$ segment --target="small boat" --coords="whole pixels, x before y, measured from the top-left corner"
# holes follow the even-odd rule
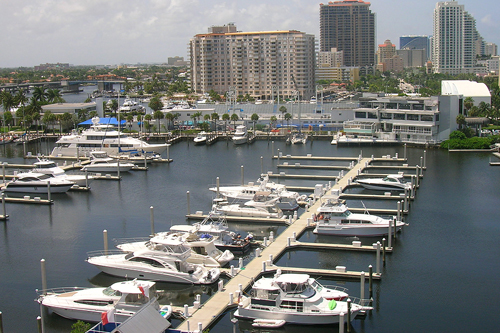
[[[286,322],[285,320],[262,319],[254,319],[252,323],[253,328],[254,327],[263,328],[278,328],[284,326]]]
[[[290,324],[315,325],[320,324],[335,324],[339,322],[340,314],[349,312],[346,298],[349,296],[351,300],[350,308],[351,320],[355,318],[359,312],[370,310],[369,300],[358,300],[347,294],[345,288],[327,288],[306,274],[282,274],[279,270],[274,277],[269,278],[265,277],[261,278],[254,283],[249,296],[242,296],[234,317],[265,321],[284,321]],[[267,322],[271,325],[279,323]]]
[[[59,176],[62,178],[72,182],[80,187],[87,187],[94,180],[94,176],[90,175],[86,175],[68,174],[53,161],[51,160],[39,158],[38,161],[33,164],[34,167],[32,171],[34,172],[52,175],[55,176]]]
[[[248,139],[248,134],[246,126],[242,125],[238,125],[236,128],[236,130],[232,138],[233,143],[237,145],[247,143]]]
[[[120,108],[120,112],[134,112],[145,113],[146,110],[145,107],[130,99],[125,99],[124,103],[123,104]]]
[[[115,316],[116,322],[122,322],[129,318],[144,306],[149,303],[153,303],[158,312],[160,307],[157,301],[155,282],[150,281],[132,280],[130,281],[117,282],[106,288],[102,287],[85,288],[75,287],[66,287],[47,290],[45,293],[40,293],[36,301],[49,309],[53,312],[65,318],[75,320],[80,320],[88,322],[97,322],[101,321],[101,316],[103,312],[113,311]],[[165,314],[165,319],[169,318],[171,311],[166,308],[162,310]]]
[[[130,170],[136,166],[132,163],[115,161],[113,158],[109,157],[106,151],[91,151],[90,154],[90,164],[85,165],[81,169],[82,171],[97,172],[126,172]]]
[[[175,231],[195,233],[203,237],[214,237],[214,244],[219,250],[224,251],[228,250],[235,254],[245,254],[251,249],[251,242],[254,236],[250,234],[243,238],[240,234],[233,231],[228,230],[228,227],[225,215],[212,212],[211,211],[203,221],[192,225],[175,225],[170,228],[171,231]]]
[[[357,178],[356,182],[364,187],[364,188],[373,190],[396,191],[402,191],[411,189],[411,183],[404,181],[404,176],[401,174],[390,174],[382,178]]]
[[[195,145],[201,145],[206,144],[207,140],[207,133],[203,131],[201,132],[199,132],[195,138],[193,140]]]
[[[29,193],[48,194],[50,185],[50,193],[66,193],[75,183],[68,180],[64,177],[56,176],[50,174],[46,174],[33,172],[18,173],[15,179],[7,183],[2,189],[6,192]]]
[[[119,250],[113,251],[96,251],[88,253],[87,262],[95,266],[105,273],[111,275],[123,277],[135,278],[176,283],[199,284],[211,284],[217,281],[220,275],[220,270],[217,268],[207,268],[199,264],[192,264],[187,261],[191,251],[188,247],[183,255],[173,255],[167,254],[163,255],[151,253],[150,249],[146,250],[125,253]]]
[[[314,222],[316,222],[316,226],[312,233],[328,235],[345,236],[359,236],[374,237],[388,235],[390,225],[394,228],[394,222],[390,219],[385,219],[381,217],[368,214],[358,214],[350,212],[345,204],[339,200],[338,196],[323,196],[321,200],[323,200],[322,205],[318,208],[317,212],[313,217]],[[400,231],[406,224],[401,221],[396,221],[395,231]]]

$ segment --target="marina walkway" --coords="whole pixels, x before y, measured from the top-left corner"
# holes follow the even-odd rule
[[[223,290],[216,293],[198,309],[185,321],[179,325],[178,329],[182,331],[192,330],[198,327],[200,322],[204,330],[208,327],[231,306],[235,306],[235,304],[229,304],[230,296],[232,292],[237,303],[236,291],[245,290],[263,273],[263,261],[267,261],[271,254],[273,258],[278,258],[288,249],[288,238],[292,238],[295,234],[297,238],[301,236],[307,228],[307,221],[311,216],[311,212],[315,212],[321,206],[321,201],[317,200],[314,204],[272,242],[267,247],[262,250],[260,257],[255,258],[250,262],[232,278],[228,281]],[[330,190],[338,190],[347,186],[348,179],[356,176],[370,160],[369,157],[361,160],[341,179]],[[345,276],[352,277],[360,276],[360,272],[352,272],[346,271]],[[380,279],[381,275],[376,273],[372,275],[376,279]],[[303,270],[313,274],[315,269]],[[274,271],[278,268],[272,266],[269,271]],[[325,270],[316,270],[321,274]]]

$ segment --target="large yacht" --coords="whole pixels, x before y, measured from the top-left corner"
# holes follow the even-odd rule
[[[62,136],[57,142],[51,154],[53,156],[75,156],[78,154],[82,156],[96,150],[106,151],[109,155],[116,155],[121,152],[134,151],[160,154],[164,152],[167,147],[167,143],[161,144],[150,144],[141,140],[127,136],[119,131],[114,126],[107,124],[100,124],[100,117],[93,117],[91,128],[84,130],[81,134],[73,133],[69,135]]]

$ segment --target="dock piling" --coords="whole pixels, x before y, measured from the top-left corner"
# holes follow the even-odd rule
[[[386,239],[384,237],[382,240],[382,259],[383,265],[385,268],[386,258],[386,248],[385,243]]]
[[[218,176],[216,179],[216,198],[219,198],[220,196],[220,180]]]
[[[5,185],[6,183],[6,174],[5,169],[7,162],[3,162],[2,165],[3,182]]]
[[[189,308],[187,304],[184,304],[184,312],[183,314],[185,318],[188,318],[189,316]]]
[[[232,305],[234,302],[234,297],[233,293],[229,293],[229,305]],[[197,324],[200,326],[201,323]],[[201,329],[200,332],[202,332]]]
[[[238,266],[240,270],[243,268],[243,258],[240,257],[238,260]]]
[[[261,174],[265,173],[264,172],[263,161],[263,156],[260,157],[261,161]]]
[[[41,316],[37,316],[37,329],[38,333],[42,333],[43,332],[42,327],[42,320]],[[3,330],[0,326],[0,333],[3,333]]]
[[[2,210],[4,219],[7,219],[6,207],[5,200],[5,193],[2,192],[1,196],[2,206]],[[1,330],[0,332],[1,333]]]
[[[244,167],[245,166],[241,165],[241,184],[243,187],[244,183]]]
[[[363,270],[360,274],[360,298],[363,300],[365,296],[365,273]]]
[[[427,153],[425,149],[424,151],[423,164],[423,168],[426,169],[426,155]]]
[[[369,265],[369,290],[370,298],[372,297],[373,291],[373,269],[372,265]]]
[[[108,236],[107,231],[105,228],[103,231],[103,236],[104,252],[106,256],[108,253]]]
[[[190,212],[190,193],[191,192],[187,191],[187,213],[188,215],[192,214]]]
[[[377,241],[376,246],[377,249],[376,254],[376,273],[379,274],[380,274],[380,266],[381,246],[380,241]]]
[[[396,226],[396,217],[393,216],[392,220],[389,222],[388,235],[388,247],[391,248],[392,246],[392,222],[394,222],[394,229]]]
[[[151,231],[151,235],[153,236],[155,235],[154,220],[154,207],[152,206],[150,206],[150,215]]]
[[[266,261],[262,261],[262,272],[266,272]]]
[[[344,318],[344,312],[341,312],[339,316],[339,333],[344,333],[344,325],[345,327]]]
[[[47,184],[48,198],[49,203],[51,200],[51,194],[50,181],[47,181]]]
[[[347,332],[350,332],[351,330],[351,300],[349,297],[347,300]]]
[[[41,259],[41,268],[42,286],[42,291],[43,295],[46,295],[47,291],[47,287],[46,270],[45,259]]]

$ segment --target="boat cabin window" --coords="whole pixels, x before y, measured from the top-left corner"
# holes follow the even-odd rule
[[[207,255],[207,253],[205,249],[205,247],[201,247],[200,245],[200,247],[196,246],[197,247],[191,247],[191,248],[195,253],[203,255]]]
[[[130,304],[143,304],[147,302],[148,300],[148,298],[144,295],[142,293],[140,294],[128,294],[125,298],[125,303]]]
[[[392,177],[386,177],[382,180],[389,182],[399,182],[398,180]]]
[[[300,283],[285,283],[277,282],[278,286],[285,292],[290,293],[301,293],[306,289],[307,285]]]
[[[163,268],[164,266],[159,262],[151,258],[139,257],[135,257],[130,259],[130,261],[136,262],[140,262],[151,266],[156,267]]]
[[[281,305],[280,303],[280,308],[291,309],[292,309],[298,312],[303,312],[303,302],[297,301],[282,301]]]
[[[113,301],[97,300],[76,300],[75,303],[94,306],[107,306],[114,303]]]
[[[278,297],[280,293],[279,290],[275,289],[271,290],[261,289],[255,289],[253,292],[253,296],[260,299],[265,299],[274,300]]]

